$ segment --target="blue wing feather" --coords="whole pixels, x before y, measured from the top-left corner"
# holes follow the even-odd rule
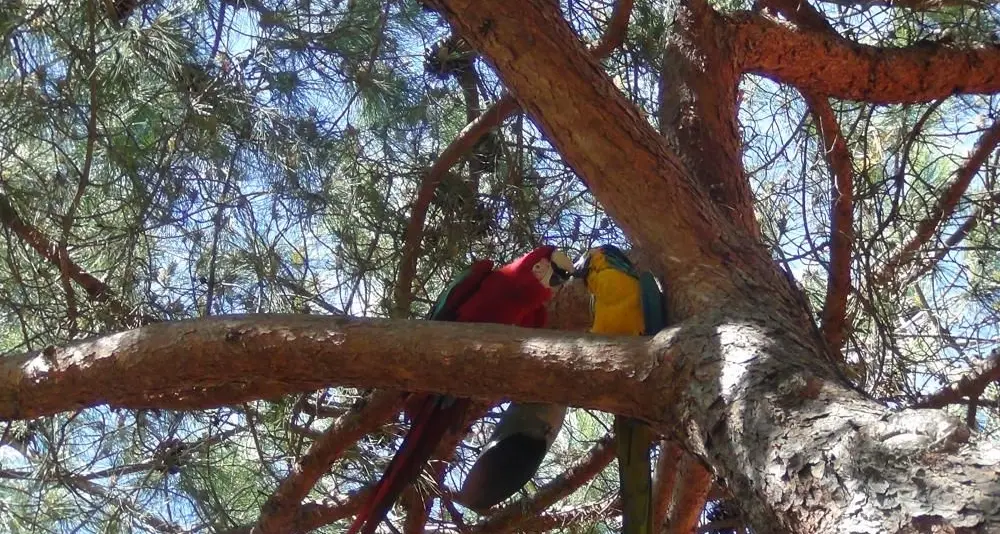
[[[639,281],[643,311],[644,325],[644,333],[647,335],[654,335],[667,326],[667,321],[665,299],[655,279],[650,272],[646,271],[639,275]]]

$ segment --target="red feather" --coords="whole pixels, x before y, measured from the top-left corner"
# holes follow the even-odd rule
[[[494,271],[488,259],[474,262],[465,277],[453,286],[440,309],[434,310],[432,319],[508,324],[529,327],[543,327],[548,316],[544,305],[552,296],[551,289],[541,284],[532,272],[532,268],[539,260],[550,256],[555,247],[543,246]],[[376,487],[375,491],[347,530],[347,534],[372,534],[407,485],[419,475],[420,470],[429,459],[446,432],[464,419],[470,400],[438,395],[412,395],[407,402],[407,410],[412,416],[411,428]]]

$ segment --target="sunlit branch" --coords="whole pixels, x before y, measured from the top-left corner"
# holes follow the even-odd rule
[[[654,528],[659,529],[663,527],[669,515],[675,486],[683,451],[679,445],[672,441],[666,440],[660,440],[660,451],[655,468],[655,473],[652,504],[653,510],[653,522]]]
[[[897,48],[885,48],[859,44],[825,32],[806,30],[758,14],[743,12],[730,17],[731,31],[737,35],[735,45],[743,72],[758,74],[803,90],[835,98],[861,100],[874,104],[926,102],[956,94],[982,94],[1000,91],[1000,48],[989,46],[958,48],[942,44],[926,43]]]
[[[669,528],[665,530],[665,534],[687,534],[693,531],[697,526],[701,513],[705,506],[711,488],[713,477],[693,455],[684,455],[677,466],[680,473],[677,482],[671,509]]]
[[[55,347],[0,359],[0,420],[24,419],[101,404],[125,408],[154,407],[157,400],[192,393],[192,383],[208,393],[219,389],[228,393],[223,405],[209,395],[198,396],[207,408],[335,386],[384,387],[406,391],[441,393],[493,402],[498,387],[512,400],[554,403],[592,408],[657,421],[678,391],[643,381],[653,373],[672,373],[672,365],[681,354],[696,355],[712,329],[695,323],[685,328],[683,337],[677,328],[666,329],[654,337],[612,337],[498,325],[281,314],[248,314],[155,324],[112,335],[80,341],[63,348]],[[615,392],[595,398],[589,391]]]
[[[918,251],[926,245],[940,225],[950,217],[959,201],[965,193],[972,180],[991,153],[1000,142],[1000,120],[996,120],[979,139],[966,161],[957,171],[954,179],[938,200],[926,218],[919,223],[913,235],[888,261],[883,269],[875,278],[878,283],[887,284],[893,281],[898,271],[906,267],[916,256]]]
[[[851,265],[854,241],[853,200],[853,174],[851,154],[839,124],[827,97],[803,89],[802,94],[812,113],[823,142],[825,156],[835,181],[831,189],[830,234],[830,255],[827,288],[822,315],[822,329],[827,345],[838,359],[842,359],[842,349],[846,336],[846,317],[848,297],[851,290]],[[775,9],[799,26],[830,36],[837,35],[831,25],[816,9],[805,0],[767,0],[764,4]]]
[[[834,178],[834,185],[831,189],[830,238],[830,262],[826,294],[822,315],[822,330],[828,345],[835,354],[840,356],[845,337],[847,303],[852,284],[851,275],[851,263],[854,243],[853,212],[853,172],[850,152],[827,98],[804,93],[807,104],[813,113],[823,140],[826,157]]]

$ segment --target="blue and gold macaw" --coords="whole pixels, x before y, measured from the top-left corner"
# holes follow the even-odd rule
[[[591,332],[612,335],[654,335],[666,326],[665,299],[654,277],[648,272],[639,272],[621,250],[611,244],[588,250],[574,265],[574,275],[584,280],[591,295],[594,318]],[[651,464],[649,452],[654,436],[652,430],[641,421],[616,415],[614,422],[623,514],[623,534],[652,534],[652,487]]]

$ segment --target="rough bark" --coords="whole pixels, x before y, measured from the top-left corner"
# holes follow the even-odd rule
[[[957,454],[946,449],[968,438],[960,421],[933,411],[891,412],[854,391],[827,363],[824,345],[792,291],[759,244],[714,203],[703,185],[616,89],[598,65],[589,59],[553,3],[542,0],[514,0],[484,3],[470,0],[432,0],[432,4],[491,61],[512,93],[629,235],[648,253],[670,290],[670,304],[674,317],[692,318],[678,328],[696,324],[714,329],[715,337],[691,365],[691,374],[672,373],[668,380],[683,396],[661,420],[683,423],[682,445],[715,469],[745,507],[756,532],[892,532],[982,530],[1000,528],[1000,489],[995,452],[970,447]],[[746,49],[751,44],[771,49],[790,42],[787,33],[808,44],[813,55],[794,57],[811,90],[836,96],[838,91],[878,100],[925,98],[951,76],[988,73],[974,91],[1000,80],[999,70],[949,64],[929,82],[912,81],[912,69],[978,52],[901,50],[864,62],[866,52],[853,45],[808,37],[771,22],[749,16],[736,34],[740,56],[765,61],[769,56]],[[837,53],[869,67],[859,79],[842,70],[816,75],[818,61]],[[773,29],[777,44],[761,42],[761,36]],[[654,371],[645,382],[668,378]],[[620,172],[622,160],[630,162],[627,176]],[[776,67],[788,74],[787,58]],[[908,76],[886,77],[900,69]],[[997,59],[986,54],[979,58],[988,63]]]
[[[660,94],[660,129],[668,139],[677,142],[675,149],[710,195],[715,204],[723,207],[729,217],[751,235],[758,237],[759,233],[748,182],[744,175],[737,115],[737,91],[740,72],[733,49],[733,40],[723,19],[703,2],[687,3],[673,0],[665,16],[673,22],[665,44]]]
[[[925,43],[897,48],[883,48],[855,43],[835,35],[803,30],[758,14],[740,13],[730,18],[731,30],[737,40],[735,47],[743,71],[762,75],[779,82],[793,85],[802,90],[841,99],[861,100],[877,104],[926,102],[959,93],[992,93],[1000,91],[1000,47],[993,45],[965,48],[955,48],[942,43]]]
[[[193,396],[189,409],[221,406],[211,392],[224,391],[223,403],[228,404],[339,385],[384,387],[402,391],[443,393],[495,402],[498,390],[507,393],[510,399],[582,406],[649,419],[671,402],[671,388],[640,386],[661,361],[670,361],[677,350],[676,332],[667,331],[654,338],[619,338],[497,325],[319,316],[257,314],[230,316],[158,324],[67,345],[0,359],[0,420],[24,419],[103,404],[126,408],[146,408]],[[699,336],[687,336],[688,351],[697,352],[712,332],[706,331]],[[628,382],[635,382],[638,387],[621,389]],[[634,410],[648,403],[651,409]]]
[[[498,390],[516,400],[567,404],[645,418],[658,432],[672,433],[675,421],[687,421],[701,429],[702,444],[685,437],[684,447],[709,462],[743,502],[757,532],[930,532],[932,526],[985,532],[1000,527],[1000,452],[966,446],[955,450],[969,435],[962,422],[933,410],[914,410],[893,414],[836,383],[829,369],[813,360],[800,333],[786,329],[754,309],[738,315],[700,317],[652,337],[607,337],[502,326],[281,315],[220,317],[156,325],[75,344],[70,347],[4,358],[0,373],[0,418],[25,418],[102,403],[128,407],[156,405],[156,399],[183,393],[194,384],[210,388],[237,383],[246,384],[247,398],[258,398],[257,383],[285,393],[335,385],[367,384],[416,391],[431,390],[490,400]]]

